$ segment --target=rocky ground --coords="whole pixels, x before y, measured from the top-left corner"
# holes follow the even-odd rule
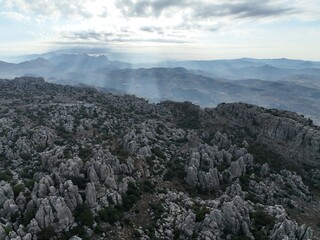
[[[80,88],[47,83],[38,78],[17,78],[13,80],[0,80],[0,239],[176,239],[204,239],[208,240],[231,239],[254,239],[293,240],[320,239],[319,231],[320,143],[320,130],[310,120],[294,113],[267,109],[241,103],[220,105],[212,109],[202,109],[188,102],[183,103],[165,102],[153,105],[143,99],[127,95],[121,96],[103,93],[87,87]]]

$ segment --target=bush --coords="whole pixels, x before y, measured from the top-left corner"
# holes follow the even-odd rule
[[[255,224],[255,228],[252,232],[255,239],[260,240],[267,240],[268,238],[267,234],[265,230],[271,230],[273,227],[275,223],[275,218],[270,215],[262,209],[257,209],[252,215],[253,220],[254,218]]]
[[[196,222],[200,222],[204,220],[206,214],[209,214],[209,209],[204,206],[200,207],[201,206],[196,206],[194,209],[194,211],[196,215]]]
[[[164,209],[161,203],[152,203],[151,202],[150,207],[154,214],[155,219],[159,219],[164,212]]]
[[[74,213],[76,221],[84,225],[90,226],[89,227],[93,225],[94,221],[94,217],[92,213],[89,208],[85,205],[80,205],[75,209],[75,213]]]
[[[99,211],[98,214],[99,217],[102,221],[107,222],[111,224],[116,223],[114,222],[120,221],[123,217],[123,213],[120,207],[111,208],[110,206]]]
[[[73,184],[78,186],[80,190],[81,189],[85,189],[86,187],[87,182],[86,178],[78,176],[66,176],[67,181],[68,180],[70,180],[74,183]]]
[[[254,218],[256,227],[260,228],[265,227],[269,228],[271,230],[275,223],[274,217],[273,217],[263,210],[261,209],[259,209],[254,212],[252,217]]]
[[[14,194],[15,199],[17,197],[19,197],[17,196],[21,193],[20,192],[24,191],[25,187],[25,185],[20,183],[12,187]]]
[[[23,215],[23,225],[26,226],[30,223],[33,218],[34,218],[37,211],[37,208],[34,206],[30,208],[27,208],[27,209]]]
[[[148,180],[145,180],[143,183],[143,188],[144,192],[153,193],[155,192],[155,185]]]
[[[7,236],[12,230],[13,229],[9,226],[3,226],[4,232],[5,230],[5,235]]]
[[[161,151],[159,147],[154,147],[156,148],[152,148],[151,151],[153,154],[160,158],[165,159],[166,158],[165,154]]]
[[[141,197],[141,193],[137,186],[132,182],[129,182],[128,185],[128,189],[126,193],[122,196],[123,203],[123,207],[125,211],[127,211],[131,209],[134,205],[140,198]]]
[[[88,159],[92,153],[92,149],[88,147],[83,147],[85,148],[80,148],[78,156],[83,160],[88,160]]]
[[[31,160],[32,156],[30,153],[23,153],[19,155],[21,156],[20,157],[24,160]]]
[[[0,173],[0,181],[3,180],[3,181],[7,181],[7,182],[11,181],[13,176],[11,172],[9,171],[11,170],[6,169],[8,170],[2,171]]]
[[[47,228],[42,230],[38,235],[39,239],[49,239],[53,237],[54,237],[55,233],[54,229],[53,227],[49,227]]]

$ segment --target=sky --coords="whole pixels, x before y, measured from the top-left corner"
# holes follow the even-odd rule
[[[0,59],[6,57],[37,53],[42,53],[54,50],[77,47],[105,49],[109,51],[126,54],[141,55],[152,55],[164,59],[225,59],[246,57],[265,58],[292,58],[297,59],[320,60],[320,0],[36,0],[0,0]]]

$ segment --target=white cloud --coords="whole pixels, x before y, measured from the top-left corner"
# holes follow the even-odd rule
[[[1,7],[0,16],[21,21],[30,21],[30,26],[37,22],[47,32],[46,39],[50,39],[54,42],[87,44],[124,43],[140,45],[144,42],[157,43],[163,45],[170,43],[176,44],[214,42],[227,32],[228,37],[244,39],[250,38],[250,32],[260,32],[256,29],[240,28],[252,23],[261,24],[286,21],[293,19],[300,21],[311,21],[320,19],[320,0],[266,0],[262,1],[254,0],[36,0],[0,0]]]
[[[3,11],[5,12],[0,12],[0,15],[6,18],[15,19],[13,20],[22,21],[30,21],[30,17],[25,15],[18,12],[10,11]]]

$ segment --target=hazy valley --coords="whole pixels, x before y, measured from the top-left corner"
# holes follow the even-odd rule
[[[111,92],[134,94],[137,96],[146,98],[154,102],[158,102],[166,100],[183,101],[190,101],[203,107],[212,107],[223,102],[244,102],[270,108],[275,108],[299,112],[319,123],[320,117],[320,62],[283,59],[254,59],[246,58],[233,60],[187,61],[181,62],[177,61],[142,64],[133,64],[116,61],[111,61],[105,56],[93,56],[85,54],[64,54],[55,52],[37,56],[38,58],[16,64],[0,62],[0,78],[13,78],[17,76],[41,76],[50,82],[75,85],[84,84]]]

